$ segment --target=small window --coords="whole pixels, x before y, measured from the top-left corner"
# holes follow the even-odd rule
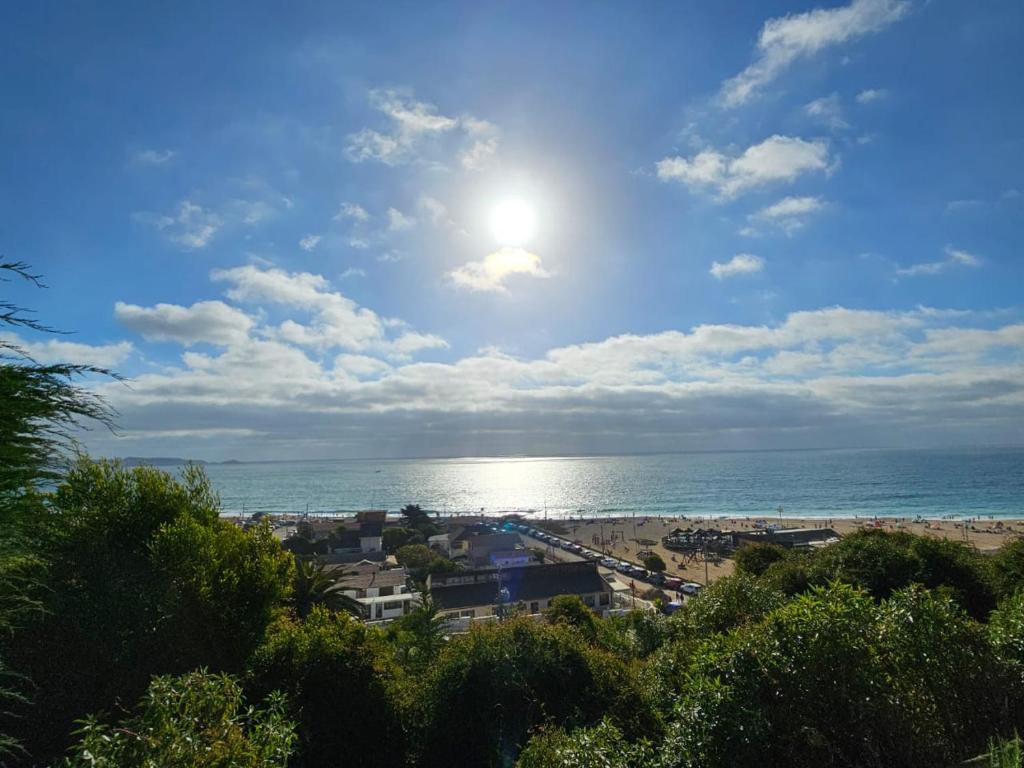
[[[599,604],[605,606],[610,604],[610,595],[604,591],[599,597]]]
[[[583,598],[583,603],[589,607],[593,607],[595,603],[594,595],[585,595]]]
[[[529,613],[536,614],[540,612],[539,605],[539,601],[534,601],[530,603]]]

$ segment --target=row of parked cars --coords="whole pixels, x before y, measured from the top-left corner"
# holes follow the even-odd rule
[[[704,585],[672,577],[667,577],[662,573],[649,571],[638,565],[625,561],[621,561],[598,552],[586,548],[579,544],[566,540],[542,530],[518,523],[505,523],[505,529],[519,532],[544,542],[552,546],[568,551],[595,562],[608,569],[667,590],[680,592],[687,595],[696,595]]]

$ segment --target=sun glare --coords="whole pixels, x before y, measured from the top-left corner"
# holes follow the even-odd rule
[[[490,223],[493,235],[501,246],[518,247],[528,242],[535,232],[536,224],[535,212],[529,203],[519,198],[508,198],[498,203],[492,210],[490,218]]]

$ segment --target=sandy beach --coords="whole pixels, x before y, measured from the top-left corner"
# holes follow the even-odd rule
[[[661,545],[661,538],[677,528],[716,528],[722,530],[754,530],[757,519],[772,524],[780,523],[778,518],[735,517],[731,518],[631,517],[557,521],[569,537],[585,546],[603,550],[620,559],[638,561],[637,551],[652,551],[664,558],[669,574],[704,584],[706,572],[708,583],[732,573],[734,564],[729,558],[706,564],[699,556],[688,562],[685,555],[668,550]],[[972,521],[899,519],[895,518],[863,519],[806,519],[784,518],[781,523],[785,528],[831,528],[841,536],[867,527],[895,531],[901,530],[916,534],[968,542],[982,551],[993,551],[1007,541],[1024,534],[1024,520],[1016,519],[993,520],[986,518]]]

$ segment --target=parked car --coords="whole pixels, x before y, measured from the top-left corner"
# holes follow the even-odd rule
[[[696,583],[689,582],[691,583],[685,583],[679,588],[683,593],[689,595],[696,595],[703,587],[703,585]]]
[[[610,569],[615,569],[617,565],[617,561],[613,558],[608,557],[604,557],[599,563],[604,567]]]
[[[666,580],[666,578],[663,573],[654,572],[649,575],[648,581],[657,586],[663,586]]]
[[[632,567],[632,565],[625,562],[620,561],[616,563],[615,568],[616,571],[623,574],[629,574]]]
[[[678,591],[681,587],[683,583],[682,579],[675,577],[668,577],[664,579],[662,586],[666,589]]]

